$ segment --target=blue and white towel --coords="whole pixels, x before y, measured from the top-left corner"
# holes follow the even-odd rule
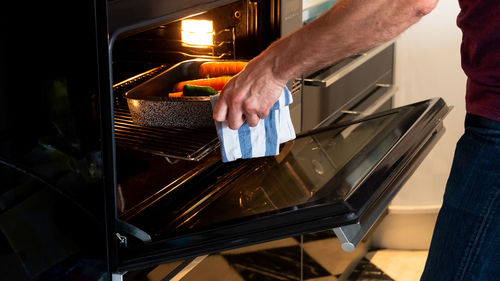
[[[269,115],[264,119],[260,120],[257,126],[251,128],[246,122],[237,130],[233,130],[228,127],[227,121],[221,122],[215,122],[218,136],[220,140],[222,157],[223,162],[228,162],[240,159],[244,159],[267,156],[274,156],[279,154],[279,144],[292,140],[296,137],[293,125],[290,116],[289,106],[293,101],[290,91],[285,87],[279,99],[270,110]],[[211,98],[212,106],[215,106],[218,96]]]

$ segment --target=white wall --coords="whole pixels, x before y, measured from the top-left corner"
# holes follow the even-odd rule
[[[395,100],[395,105],[399,106],[438,96],[444,98],[448,105],[453,105],[455,109],[445,118],[446,133],[394,200],[392,205],[441,205],[445,185],[450,169],[455,146],[456,143],[463,132],[463,123],[465,115],[465,88],[466,78],[460,66],[460,50],[461,32],[456,25],[456,17],[459,13],[458,0],[440,0],[435,10],[402,34],[397,40],[396,61],[396,82],[398,89]]]

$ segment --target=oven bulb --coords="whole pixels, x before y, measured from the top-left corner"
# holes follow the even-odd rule
[[[182,20],[181,25],[181,31],[182,45],[190,47],[204,48],[213,47],[213,40],[214,34],[213,25],[213,21],[209,20],[199,20],[190,19],[186,20]]]

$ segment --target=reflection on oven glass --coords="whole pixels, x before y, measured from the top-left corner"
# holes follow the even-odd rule
[[[388,151],[401,136],[402,132],[395,130],[385,130],[392,122],[396,115],[391,114],[353,125],[329,130],[309,136],[297,138],[290,149],[285,152],[286,156],[281,155],[280,160],[271,157],[255,160],[244,176],[238,177],[224,187],[217,198],[190,213],[186,214],[186,218],[177,226],[178,230],[195,228],[236,219],[241,219],[301,208],[306,208],[313,205],[334,204],[343,201],[346,197]],[[352,165],[353,160],[362,164]],[[378,143],[373,147],[368,143]]]
[[[357,186],[361,181],[366,173],[368,171],[374,167],[375,165],[382,157],[387,151],[387,148],[391,147],[399,138],[402,134],[400,130],[395,130],[386,136],[377,147],[373,150],[371,154],[367,156],[357,168],[352,170],[350,174],[346,176],[345,181],[352,187]]]

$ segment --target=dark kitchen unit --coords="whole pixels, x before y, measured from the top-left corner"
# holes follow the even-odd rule
[[[167,280],[186,271],[206,255],[303,234],[334,230],[344,251],[353,251],[381,216],[392,198],[444,132],[442,121],[450,109],[442,99],[437,98],[392,109],[394,90],[394,43],[390,42],[342,61],[315,73],[308,73],[287,83],[295,100],[290,109],[298,139],[282,145],[280,156],[222,163],[215,128],[210,126],[198,128],[141,126],[133,122],[126,95],[149,83],[155,83],[177,71],[188,62],[195,60],[250,60],[274,41],[305,24],[302,2],[297,0],[192,0],[188,1],[130,0],[77,2],[55,1],[44,3],[32,1],[11,3],[1,11],[2,37],[0,44],[0,173],[3,179],[0,191],[0,274],[4,280],[125,280],[134,273],[151,271],[163,264],[175,261],[181,265],[161,278]],[[210,45],[187,44],[182,35],[183,21],[210,23]],[[156,95],[166,91],[160,87]]]

